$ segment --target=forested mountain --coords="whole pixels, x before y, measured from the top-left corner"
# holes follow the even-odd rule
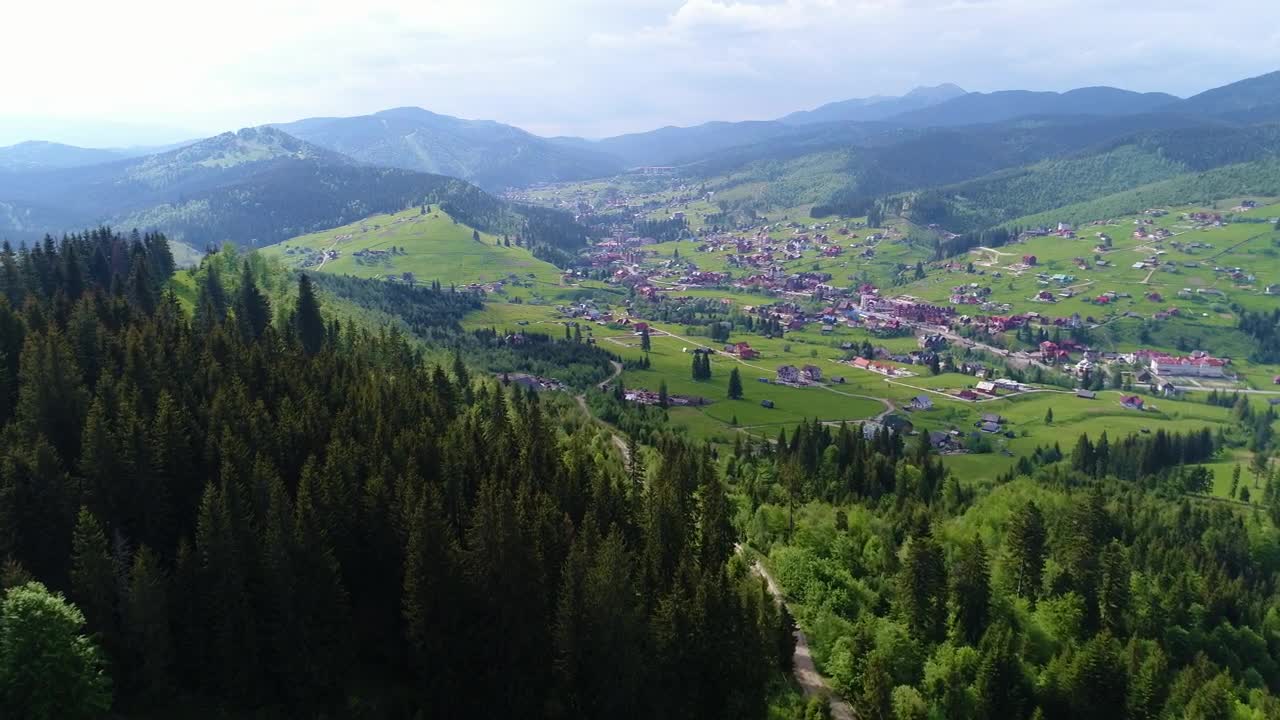
[[[85,167],[0,174],[0,236],[30,242],[46,234],[60,234],[78,225],[105,224],[163,230],[196,247],[228,241],[255,247],[270,244],[298,235],[342,225],[376,213],[396,211],[422,203],[444,203],[451,215],[476,228],[494,232],[524,232],[536,244],[573,248],[585,241],[584,232],[564,213],[536,208],[523,208],[504,202],[463,181],[448,177],[368,165],[293,137],[278,130],[264,127],[224,134],[160,154]]]
[[[1139,93],[1108,87],[1092,87],[1072,90],[1062,93],[1015,90],[986,93],[969,93],[926,108],[897,115],[891,121],[907,126],[953,126],[1000,122],[1017,118],[1039,115],[1084,115],[1107,116],[1138,114],[1157,110],[1177,101],[1176,97],[1162,93]]]
[[[1182,175],[1246,163],[1264,163],[1280,155],[1280,125],[1243,128],[1208,126],[1144,133],[1108,144],[1079,155],[1042,162],[960,184],[919,192],[912,203],[911,217],[919,223],[937,223],[958,232],[984,228],[1038,212],[1108,196]],[[1235,189],[1223,188],[1223,195],[1260,191],[1256,184]],[[1257,179],[1266,180],[1269,173],[1262,172]]]
[[[618,157],[628,166],[670,165],[691,160],[703,154],[731,147],[759,142],[788,135],[797,131],[795,127],[777,121],[746,121],[742,122],[712,122],[690,127],[678,127],[670,126],[646,132],[627,134],[594,141],[577,138],[555,138],[555,142],[574,147],[594,149]]]
[[[84,148],[57,143],[38,141],[28,141],[5,147],[0,147],[0,172],[76,167],[113,161],[127,156],[121,151]]]
[[[764,686],[791,653],[789,624],[759,579],[733,558],[732,508],[708,450],[662,439],[647,475],[625,473],[608,438],[589,424],[563,424],[546,400],[470,374],[463,364],[427,367],[402,335],[328,323],[309,279],[302,276],[290,307],[272,307],[251,264],[227,274],[201,271],[193,320],[164,288],[170,271],[163,236],[127,237],[97,231],[0,257],[0,425],[0,551],[3,586],[24,586],[6,596],[3,698],[7,717],[101,718],[114,690],[114,712],[124,716],[401,717],[764,718]],[[8,601],[46,597],[34,580],[62,592],[83,611],[84,633],[76,612],[34,614]],[[17,620],[45,640],[36,647],[17,643]],[[40,677],[8,671],[36,658],[43,662]],[[450,323],[450,301],[419,321]]]
[[[443,175],[463,179],[489,189],[500,190],[507,187],[599,177],[617,172],[622,167],[617,159],[598,152],[540,138],[514,127],[490,121],[464,120],[434,113],[418,108],[406,107],[387,110],[370,115],[344,118],[314,118],[272,126],[293,136],[370,164]]]
[[[1177,111],[1205,115],[1224,115],[1244,113],[1263,107],[1273,107],[1280,103],[1280,70],[1209,90],[1189,98],[1174,107]]]
[[[904,113],[938,104],[966,94],[965,90],[953,84],[947,83],[931,87],[917,87],[900,97],[878,96],[833,102],[808,111],[798,111],[779,118],[780,122],[796,125],[833,122],[861,122],[885,120]]]
[[[958,128],[896,129],[878,128],[872,133],[865,124],[814,126],[805,134],[716,153],[686,169],[687,173],[711,183],[740,184],[767,183],[768,199],[783,208],[800,203],[818,203],[818,213],[843,212],[886,194],[954,183],[1099,147],[1148,129],[1173,129],[1202,126],[1201,121],[1176,115],[1155,114],[1112,118],[1078,117],[1043,118]]]

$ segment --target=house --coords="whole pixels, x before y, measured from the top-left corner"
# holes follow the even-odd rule
[[[1078,389],[1076,392],[1076,397],[1084,399],[1095,399],[1097,395],[1094,391],[1082,389]]]
[[[999,433],[1001,429],[1000,425],[992,422],[981,422],[978,426],[983,432],[992,433]]]
[[[881,422],[886,427],[893,432],[898,433],[909,433],[914,429],[914,425],[904,416],[897,414],[891,414],[884,417]]]
[[[975,390],[993,396],[998,395],[999,390],[993,381],[981,381],[975,385]]]
[[[822,372],[819,367],[812,365],[805,365],[801,370],[802,378],[809,382],[819,382],[822,378]]]
[[[1278,375],[1273,378],[1273,384],[1278,385],[1280,385],[1280,375]]]
[[[1038,258],[1034,255],[1023,255],[1022,258],[1022,264],[1029,266],[1036,266],[1038,263]]]
[[[857,357],[852,361],[853,366],[860,369],[869,369],[870,367],[871,361],[866,358],[861,357]]]
[[[741,342],[734,345],[733,353],[737,355],[740,358],[745,360],[750,359],[754,359],[759,357],[759,353],[750,346],[749,343]]]
[[[874,440],[876,437],[884,427],[884,426],[876,422],[868,421],[861,424],[864,438],[868,440]]]
[[[973,401],[980,399],[980,396],[976,393],[969,389],[965,389],[957,393],[957,397],[964,400]]]
[[[941,350],[947,348],[947,340],[943,335],[937,334],[926,334],[918,337],[917,341],[921,350]]]
[[[768,409],[773,409],[775,406],[772,400],[765,399],[761,401],[761,407]]]
[[[1181,393],[1175,385],[1171,382],[1167,382],[1167,381],[1159,385],[1159,392],[1165,397],[1178,397]]]
[[[933,408],[933,404],[931,398],[926,395],[918,395],[911,400],[910,406],[916,410],[929,410]]]
[[[935,449],[950,449],[953,445],[951,434],[941,431],[930,431],[928,434],[930,445]]]
[[[1120,402],[1123,408],[1140,411],[1143,410],[1144,402],[1141,397],[1135,395],[1123,396]]]
[[[801,377],[799,369],[791,365],[785,365],[778,368],[776,372],[776,378],[778,382],[787,383],[798,383]]]
[[[648,323],[644,322],[636,322],[631,325],[633,330],[636,335],[640,335],[648,331],[649,327]]]
[[[1004,424],[1005,420],[1003,417],[997,414],[990,413],[986,413],[981,416],[981,421],[984,423],[990,423],[998,426]]]

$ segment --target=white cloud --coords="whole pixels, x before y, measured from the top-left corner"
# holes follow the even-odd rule
[[[210,131],[321,114],[352,114],[400,105],[420,105],[439,112],[508,121],[538,132],[598,135],[716,119],[768,118],[840,98],[904,92],[914,85],[952,81],[971,89],[1059,89],[1100,83],[1185,94],[1280,67],[1280,4],[1253,0],[1220,0],[1209,7],[1198,0],[767,0],[541,0],[365,0],[229,0],[216,4],[169,0],[119,0],[115,3],[46,0],[8,3],[0,61],[4,77],[0,115],[88,116],[119,121],[148,121]]]

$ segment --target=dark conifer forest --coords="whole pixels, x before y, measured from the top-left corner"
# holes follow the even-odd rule
[[[745,562],[735,558],[731,504],[709,451],[661,438],[645,484],[600,457],[598,431],[564,424],[540,397],[468,372],[465,365],[430,367],[400,334],[370,332],[328,320],[309,277],[301,277],[294,307],[273,309],[247,264],[234,294],[205,282],[190,317],[165,284],[173,270],[163,236],[125,236],[103,229],[0,255],[0,423],[0,556],[4,561],[6,647],[0,650],[0,679],[7,717],[381,717],[763,718],[766,685],[790,659],[789,621]],[[22,643],[24,621],[64,648],[41,684],[20,673],[23,657],[49,657]],[[437,301],[435,313],[473,301],[461,296]]]

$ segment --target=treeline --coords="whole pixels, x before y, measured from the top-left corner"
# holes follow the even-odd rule
[[[1264,311],[1253,312],[1239,307],[1237,311],[1238,318],[1237,327],[1251,337],[1257,343],[1249,358],[1252,362],[1273,364],[1280,363],[1280,309],[1274,309],[1270,312]]]
[[[655,239],[659,242],[666,242],[678,240],[685,235],[688,229],[688,222],[682,218],[669,218],[671,219],[643,220],[635,223],[634,231],[638,237]]]
[[[584,388],[602,382],[612,374],[611,362],[620,362],[619,356],[594,344],[567,336],[563,339],[539,333],[502,333],[489,329],[480,329],[467,334],[458,346],[472,365],[497,373],[520,372],[553,378],[573,387]]]
[[[0,410],[0,548],[6,585],[33,577],[66,594],[83,610],[86,630],[104,650],[119,716],[204,712],[269,716],[460,717],[763,717],[765,683],[789,654],[785,619],[761,583],[734,556],[729,503],[708,451],[660,440],[657,461],[641,476],[612,471],[590,430],[564,436],[536,396],[472,378],[464,365],[426,368],[403,336],[372,333],[324,319],[309,277],[301,276],[293,307],[273,309],[249,271],[229,299],[213,299],[200,287],[196,322],[186,317],[171,292],[162,291],[154,306],[127,291],[156,258],[145,244],[103,231],[72,241],[64,257],[77,261],[128,248],[134,262],[111,265],[107,276],[59,274],[23,295],[18,306],[0,300],[0,350],[7,366]],[[4,682],[0,687],[14,717],[90,717],[100,715],[102,697],[66,693],[39,710]],[[57,648],[36,655],[44,682],[71,689],[69,653]],[[39,278],[40,270],[20,258],[18,276]],[[59,638],[78,621],[69,618],[46,637]]]
[[[378,311],[401,319],[410,331],[424,339],[440,339],[456,334],[460,329],[460,321],[468,312],[482,308],[483,294],[466,291],[460,292],[452,287],[446,289],[436,280],[427,287],[324,273],[315,273],[309,277],[318,290],[367,309]]]
[[[1148,435],[1131,434],[1113,444],[1109,442],[1106,432],[1102,432],[1095,444],[1086,433],[1080,436],[1071,454],[1071,468],[1092,478],[1112,477],[1130,481],[1142,479],[1182,465],[1192,465],[1212,460],[1217,448],[1212,431],[1206,427],[1198,431],[1187,433],[1170,433],[1161,428]]]

